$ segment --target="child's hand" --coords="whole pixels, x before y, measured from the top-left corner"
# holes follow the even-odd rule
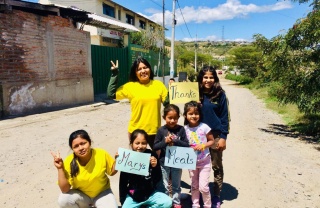
[[[157,163],[157,159],[153,156],[151,156],[150,159],[150,163],[152,167],[156,167]]]
[[[54,160],[54,164],[57,169],[59,169],[63,168],[63,161],[61,157],[60,158],[60,154],[58,150],[57,153],[56,153],[52,151],[51,152],[52,157],[53,155]]]
[[[224,139],[220,138],[216,146],[216,149],[220,151],[224,151],[226,148],[226,139]]]
[[[198,151],[204,151],[205,147],[205,145],[203,144],[198,144],[194,146],[191,147],[195,150]]]
[[[116,152],[114,157],[116,160],[119,155],[118,152]]]
[[[169,144],[169,146],[172,146],[173,145],[173,141],[172,137],[170,133],[169,132],[167,137],[165,137],[165,143]]]
[[[116,64],[114,64],[114,63],[111,59],[111,66],[112,64],[111,69],[112,70],[118,69],[118,60],[116,60]]]

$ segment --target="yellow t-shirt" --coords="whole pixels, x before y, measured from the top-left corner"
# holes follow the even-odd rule
[[[115,161],[113,157],[104,150],[96,148],[92,150],[92,156],[89,162],[85,166],[81,166],[77,160],[77,163],[79,167],[79,172],[77,176],[72,178],[71,173],[70,164],[74,157],[71,153],[64,161],[64,166],[67,176],[69,182],[73,189],[77,189],[81,191],[87,195],[92,198],[96,197],[101,192],[110,188],[110,181],[107,175],[110,175],[112,171],[112,166]]]
[[[116,99],[119,100],[126,98],[129,99],[131,106],[131,116],[128,128],[128,130],[130,133],[137,129],[142,129],[146,131],[150,135],[154,135],[157,131],[161,124],[161,114],[160,116],[161,103],[164,102],[168,93],[167,89],[163,83],[157,80],[150,80],[149,84],[141,84],[138,82],[129,82],[117,89],[116,94]]]

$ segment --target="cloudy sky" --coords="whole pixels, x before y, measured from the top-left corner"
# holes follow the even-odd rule
[[[209,40],[213,41],[226,40],[244,40],[251,41],[254,34],[262,34],[267,38],[271,38],[279,34],[285,33],[297,20],[306,16],[311,10],[308,4],[303,4],[293,3],[289,0],[179,0],[175,2],[176,8],[175,12],[177,23],[175,27],[175,40],[193,41],[196,40]],[[162,7],[163,0],[115,0],[113,1],[129,9],[141,14],[162,25],[163,13]],[[164,0],[165,7],[165,24],[167,29],[166,34],[167,39],[171,39],[172,35],[172,10],[174,0]],[[81,0],[77,1],[73,0],[74,4],[81,4]],[[38,0],[28,0],[34,2]]]
[[[286,31],[293,26],[297,19],[305,17],[311,10],[308,4],[301,4],[293,3],[289,0],[284,1],[282,0],[180,0],[176,2],[176,16],[177,24],[175,28],[175,39],[188,41],[197,39],[198,40],[252,40],[252,36],[258,33],[263,35],[268,38],[271,38]],[[157,22],[162,24],[162,0],[113,0],[116,2],[132,10],[144,15]],[[172,35],[172,14],[173,0],[165,0],[165,23],[168,30],[165,35],[170,39]]]

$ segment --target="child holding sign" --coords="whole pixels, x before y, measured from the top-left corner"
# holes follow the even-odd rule
[[[163,181],[163,183],[159,185],[160,187],[159,189],[168,195],[169,195],[169,177],[171,173],[172,185],[172,189],[173,207],[181,207],[180,202],[181,184],[180,186],[182,171],[182,169],[178,168],[168,167],[164,165],[165,160],[166,148],[168,146],[174,146],[189,147],[189,143],[183,126],[177,124],[180,116],[180,112],[179,107],[173,104],[168,104],[163,111],[163,119],[165,120],[166,124],[158,129],[155,140],[154,150],[161,153],[159,158],[161,166]]]
[[[203,208],[211,208],[211,198],[209,186],[209,181],[211,169],[211,160],[209,148],[214,144],[214,139],[213,135],[209,126],[205,124],[200,122],[200,118],[201,112],[200,104],[194,101],[189,101],[191,102],[186,103],[184,109],[184,113],[185,121],[184,121],[186,133],[189,140],[190,145],[197,153],[197,161],[195,170],[189,170],[190,175],[191,179],[191,191],[193,207],[200,207],[199,201],[201,192],[203,200],[204,203]]]
[[[156,184],[161,180],[161,171],[160,166],[157,159],[157,155],[149,149],[147,149],[147,140],[148,134],[143,130],[137,129],[132,132],[130,139],[130,144],[133,151],[144,153],[151,153],[149,171],[149,175],[146,176],[138,175],[131,173],[121,172],[120,177],[119,189],[120,197],[120,201],[122,205],[122,208],[128,208],[139,207],[145,205],[149,207],[155,207],[170,208],[172,204],[172,199],[163,193],[155,191]]]

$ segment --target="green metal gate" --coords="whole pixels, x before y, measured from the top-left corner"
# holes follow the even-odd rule
[[[91,45],[92,72],[93,81],[94,89],[94,93],[95,95],[107,92],[107,87],[110,79],[111,73],[111,59],[115,63],[118,59],[119,67],[119,72],[118,87],[128,82],[129,77],[130,67],[128,63],[128,48],[116,48],[104,46]]]
[[[167,76],[170,74],[169,65],[169,58],[165,56],[165,68],[166,69],[162,70],[162,58],[160,54],[147,49],[143,49],[142,46],[136,45],[131,44],[130,47],[122,48],[118,48],[103,46],[91,45],[92,73],[94,89],[94,95],[106,93],[111,74],[111,60],[115,63],[118,59],[119,66],[118,87],[128,82],[129,78],[130,68],[135,59],[139,56],[141,56],[147,59],[151,65],[153,70],[156,78],[157,77]],[[177,75],[177,69],[175,63],[174,77],[178,76]]]

